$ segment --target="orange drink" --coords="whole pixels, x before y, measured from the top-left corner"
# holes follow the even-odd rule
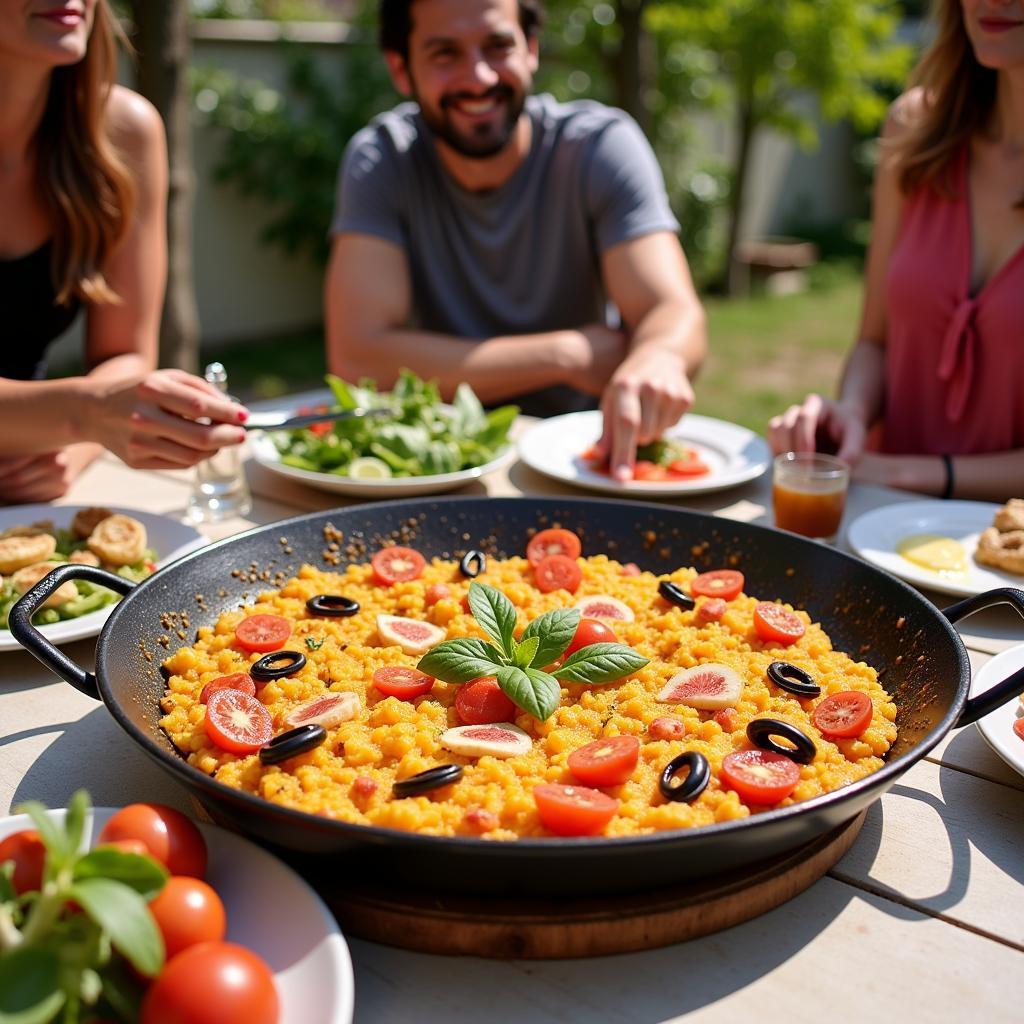
[[[775,524],[778,528],[813,538],[833,541],[838,532],[844,508],[849,479],[849,470],[845,463],[832,456],[816,453],[803,453],[789,452],[777,456],[774,462],[773,483],[773,504]]]

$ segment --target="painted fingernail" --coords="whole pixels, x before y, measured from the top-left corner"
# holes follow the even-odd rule
[[[241,443],[245,441],[247,436],[245,431],[239,431],[236,436],[236,442]]]
[[[238,410],[237,417],[238,421],[243,423],[247,421],[249,417],[248,411],[244,410]]]

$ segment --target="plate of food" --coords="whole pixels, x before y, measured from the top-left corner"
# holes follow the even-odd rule
[[[148,577],[158,568],[208,542],[195,528],[165,516],[131,509],[35,504],[0,508],[0,651],[22,649],[6,626],[10,609],[27,589],[56,565],[70,561],[104,567],[136,583]],[[113,591],[84,581],[67,582],[51,597],[52,605],[40,609],[32,619],[48,639],[59,644],[97,635],[119,596]]]
[[[1024,775],[1024,699],[1006,703],[979,720],[976,724],[983,737],[997,754],[1020,774]],[[1024,643],[1000,653],[984,664],[971,683],[971,695],[976,696],[986,691],[995,683],[1016,671],[1024,669]]]
[[[862,558],[913,584],[956,596],[972,596],[994,588],[1024,585],[1024,547],[1013,548],[1015,530],[1009,529],[1019,516],[1024,524],[1024,502],[1017,500],[1003,506],[985,502],[930,500],[890,505],[864,513],[852,522],[847,529],[847,540],[851,548]],[[1021,563],[1019,573],[989,563],[1002,557],[1004,566]]]
[[[224,1024],[257,1020],[271,1024],[351,1024],[354,987],[349,951],[337,924],[322,900],[296,872],[252,842],[213,826],[194,823],[180,812],[159,805],[137,804],[122,808],[89,808],[85,793],[78,793],[67,810],[36,807],[33,817],[23,813],[0,818],[0,860],[14,860],[14,886],[18,894],[37,889],[43,856],[65,856],[75,885],[93,885],[95,904],[74,893],[91,922],[99,919],[114,944],[114,959],[107,965],[96,964],[102,984],[99,1007],[115,1017],[103,999],[136,1009],[142,999],[141,1021],[196,1020],[194,988],[218,1006],[216,1019]],[[140,962],[127,963],[124,936],[130,935],[133,956],[149,956],[152,925],[128,920],[124,899],[116,906],[111,893],[96,893],[97,884],[126,883],[145,896],[161,886],[160,870],[149,863],[148,870],[157,872],[155,885],[145,890],[145,865],[137,857],[100,860],[94,856],[97,846],[116,840],[119,853],[150,854],[174,878],[152,904],[152,918],[169,952],[153,981],[146,983]],[[83,941],[57,920],[49,945],[58,947],[62,941]],[[22,928],[31,923],[32,910],[21,907],[7,919]],[[46,898],[65,901],[68,895],[52,890]],[[44,833],[35,819],[40,814],[50,822]],[[13,895],[0,890],[0,907]],[[39,838],[25,837],[25,830],[35,830]],[[62,841],[70,853],[59,852]]]
[[[641,497],[708,493],[728,488],[756,478],[766,471],[771,461],[770,449],[764,440],[752,431],[733,423],[690,413],[666,432],[663,439],[638,449],[636,479],[626,482],[615,481],[594,455],[593,448],[601,435],[603,415],[598,411],[585,411],[547,419],[525,433],[519,442],[519,457],[533,469],[554,479],[590,490]]]
[[[255,435],[250,442],[254,460],[269,471],[320,490],[364,498],[403,497],[454,490],[510,463],[516,455],[508,436],[519,410],[513,405],[485,411],[469,385],[460,383],[451,403],[442,403],[436,382],[424,381],[409,371],[402,371],[393,391],[379,393],[370,381],[357,387],[329,374],[327,379],[331,392],[322,408],[347,412],[360,409],[374,415],[357,415],[291,430],[270,430]]]

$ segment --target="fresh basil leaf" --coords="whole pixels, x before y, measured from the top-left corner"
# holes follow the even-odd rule
[[[574,636],[582,615],[579,610],[574,608],[561,608],[547,612],[530,622],[524,631],[521,642],[530,637],[537,637],[540,642],[532,663],[534,666],[542,668],[550,664],[563,654]]]
[[[540,638],[536,636],[524,637],[519,643],[512,639],[513,649],[513,655],[512,660],[514,665],[525,669],[531,665],[539,647],[540,643]]]
[[[542,722],[550,717],[558,707],[560,699],[560,688],[556,679],[548,674],[533,668],[522,669],[516,666],[506,666],[496,670],[494,673],[503,692],[519,707]]]
[[[164,946],[160,933],[143,897],[122,882],[96,877],[76,881],[69,887],[69,896],[80,904],[88,915],[108,934],[114,947],[131,962],[134,967],[147,977],[154,977],[162,967],[164,960]]]
[[[516,613],[514,607],[505,595],[496,589],[485,584],[474,582],[470,586],[468,596],[469,607],[477,622],[507,658],[511,658],[513,634],[516,626]]]
[[[632,648],[622,644],[612,643],[596,643],[583,648],[573,654],[553,673],[559,680],[594,685],[609,682],[621,678],[639,670],[650,661]]]
[[[487,413],[485,426],[475,437],[477,443],[493,451],[504,444],[508,436],[509,431],[520,410],[516,405],[507,405],[492,410]]]
[[[416,666],[419,671],[448,683],[463,683],[487,675],[493,675],[495,668],[506,664],[503,655],[492,646],[477,638],[457,638],[439,643],[422,657]]]
[[[69,849],[66,833],[50,816],[45,806],[36,801],[28,801],[14,809],[16,813],[25,813],[30,817],[43,842],[47,849],[48,862],[52,861],[52,872],[59,870],[76,851]],[[51,865],[48,863],[48,872]]]
[[[43,948],[22,946],[4,954],[0,959],[0,1023],[5,1024],[47,1024],[54,1019],[64,1004],[66,996],[60,986],[60,963],[55,951]]]
[[[164,867],[150,857],[122,851],[114,847],[100,847],[86,854],[77,861],[73,876],[74,880],[103,877],[121,882],[148,899],[161,890],[168,877],[168,872]]]
[[[482,406],[478,398],[469,385],[462,381],[457,387],[452,403],[456,414],[453,425],[464,436],[473,436],[480,432],[486,425],[487,420]]]
[[[65,831],[69,851],[77,852],[81,849],[87,811],[92,807],[88,792],[84,790],[77,790],[70,799],[65,819]]]

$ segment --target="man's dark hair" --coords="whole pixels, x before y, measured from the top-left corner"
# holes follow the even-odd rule
[[[397,52],[404,60],[408,60],[408,42],[412,27],[412,7],[414,0],[381,0],[379,7],[379,24],[378,39],[381,50]],[[544,17],[543,0],[518,0],[519,20],[524,34],[528,39],[540,32]]]

